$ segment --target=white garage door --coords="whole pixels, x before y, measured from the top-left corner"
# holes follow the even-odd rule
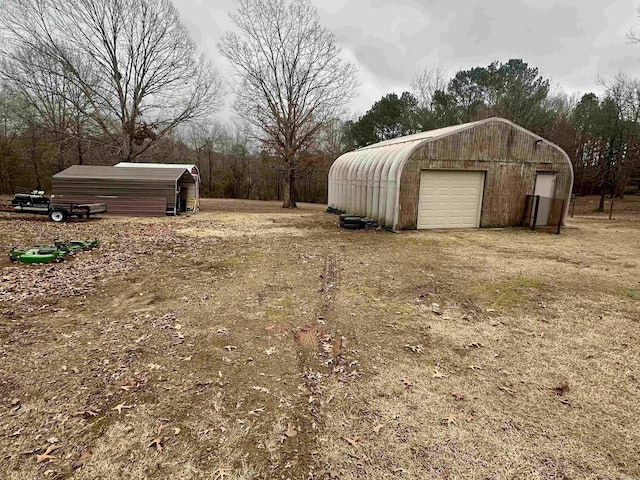
[[[442,228],[479,227],[485,171],[480,171],[421,170],[421,174],[419,198],[417,229]]]

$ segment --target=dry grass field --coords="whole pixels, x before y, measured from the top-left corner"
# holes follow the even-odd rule
[[[561,236],[520,229],[462,230],[418,232],[350,231],[337,228],[337,217],[324,213],[322,206],[302,204],[296,212],[283,211],[277,203],[224,200],[204,200],[204,212],[173,218],[106,217],[57,225],[40,218],[0,214],[0,246],[43,244],[57,239],[98,238],[102,246],[59,264],[43,266],[11,265],[4,252],[0,261],[0,470],[2,479],[222,479],[640,479],[640,196],[619,203],[613,221],[593,212],[595,199],[581,199]]]

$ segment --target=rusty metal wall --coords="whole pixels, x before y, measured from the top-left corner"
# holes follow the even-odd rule
[[[537,171],[557,172],[555,197],[569,200],[573,179],[572,169],[567,156],[560,148],[509,122],[499,119],[491,121],[480,122],[472,128],[449,135],[423,144],[413,151],[405,165],[400,179],[398,229],[415,229],[417,223],[420,170],[427,169],[481,170],[486,172],[484,194],[480,222],[480,227],[493,227],[516,226],[521,223],[527,195],[533,194]]]

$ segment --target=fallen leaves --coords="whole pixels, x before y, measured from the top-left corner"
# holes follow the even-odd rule
[[[224,479],[229,477],[230,475],[230,470],[225,468],[219,467],[221,468],[217,468],[214,472],[214,480],[224,480]]]
[[[443,424],[445,424],[449,427],[454,424],[457,424],[456,418],[454,414],[451,414],[446,417],[447,418],[442,419]]]
[[[359,445],[356,443],[362,441],[363,437],[360,435],[356,435],[353,439],[346,437],[342,437],[346,442],[356,449],[360,449]]]
[[[505,386],[498,386],[499,390],[503,391],[508,394],[515,397],[516,395],[516,391]]]
[[[71,463],[71,468],[76,469],[81,467],[86,463],[87,463],[89,459],[93,454],[93,453],[90,449],[86,449],[81,453],[75,461]]]
[[[413,353],[422,353],[424,349],[422,345],[417,345],[413,346],[408,344],[403,347],[410,349]]]
[[[298,434],[297,433],[291,423],[288,423],[287,429],[285,431],[285,435],[290,438],[293,437],[294,437]]]
[[[383,424],[379,424],[373,427],[373,431],[377,434],[379,434],[381,429],[385,426]]]
[[[77,411],[70,414],[74,417],[78,416],[82,416],[86,418],[98,416],[99,412],[95,411],[88,409],[90,410]]]
[[[162,432],[164,428],[164,425],[160,425],[157,431],[157,436],[147,445],[147,449],[148,448],[154,447],[155,449],[158,453],[162,453],[163,449],[162,440]]]
[[[116,411],[114,410],[117,410],[119,415],[121,414],[123,409],[129,409],[133,408],[133,405],[126,405],[126,402],[122,402],[124,403],[119,404],[110,410]]]
[[[449,377],[438,369],[440,368],[435,367],[437,368],[434,368],[434,372],[432,375],[433,378],[438,379],[443,379]]]
[[[547,389],[559,396],[561,396],[565,394],[569,389],[569,386],[567,381],[563,382],[559,385],[554,387],[550,387]]]
[[[151,443],[146,447],[148,448],[153,447],[155,448],[157,452],[162,453],[163,449],[162,441],[160,436],[154,438]]]
[[[41,463],[45,461],[52,460],[57,460],[57,457],[52,455],[44,454],[42,455],[38,455],[36,458],[36,463]]]
[[[54,444],[50,444],[46,449],[44,453],[36,456],[36,463],[40,463],[51,460],[57,459],[56,455],[51,455],[51,451],[52,452],[62,447],[60,446],[62,445]]]
[[[78,459],[79,461],[83,461],[91,457],[92,455],[92,451],[88,449],[86,450],[84,450],[80,455]]]
[[[133,377],[128,379],[125,383],[119,387],[122,391],[128,392],[134,389],[138,389],[145,385],[148,381],[148,374],[145,372],[135,372]]]

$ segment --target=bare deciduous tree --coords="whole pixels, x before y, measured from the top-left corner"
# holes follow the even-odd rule
[[[169,0],[7,0],[0,12],[2,34],[3,73],[11,79],[11,72],[27,72],[35,66],[55,65],[48,74],[60,77],[61,81],[46,85],[36,85],[44,95],[57,95],[70,102],[97,126],[116,148],[121,159],[130,160],[145,151],[155,140],[164,136],[179,124],[208,113],[218,105],[220,82],[209,62],[197,54],[196,48],[180,21],[178,13]],[[57,88],[61,84],[70,84],[82,93],[80,101],[67,95],[67,90]],[[29,63],[33,58],[40,59],[35,65]],[[57,91],[46,91],[48,86]]]
[[[231,62],[240,81],[234,88],[237,97],[236,111],[246,124],[251,136],[259,141],[266,150],[272,152],[281,159],[285,181],[283,208],[296,208],[295,183],[298,165],[303,156],[314,150],[320,134],[325,125],[340,114],[353,96],[356,83],[356,70],[354,65],[340,58],[341,52],[334,35],[321,25],[317,11],[308,0],[293,0],[290,4],[284,0],[239,0],[239,9],[231,17],[240,32],[228,32],[219,45],[220,52]]]
[[[187,128],[180,132],[187,145],[192,149],[195,154],[195,162],[203,176],[202,180],[206,188],[205,192],[210,198],[214,196],[214,172],[215,153],[223,150],[222,145],[228,135],[224,126],[214,121],[205,121],[207,122],[194,123],[190,124]]]
[[[78,149],[77,161],[82,164],[82,138],[85,134],[85,127],[88,119],[82,112],[89,106],[81,90],[67,78],[61,65],[50,57],[27,46],[20,46],[13,52],[12,59],[1,62],[2,71],[5,77],[10,80],[11,89],[30,105],[29,114],[31,121],[36,123],[55,145],[56,151],[53,161],[56,171],[64,170],[66,151],[74,140]],[[88,79],[92,73],[90,67],[84,66],[83,75]]]
[[[437,90],[445,91],[448,83],[448,75],[445,69],[440,65],[425,68],[417,71],[411,84],[411,92],[418,102],[418,107],[422,109],[431,109],[434,95]]]

